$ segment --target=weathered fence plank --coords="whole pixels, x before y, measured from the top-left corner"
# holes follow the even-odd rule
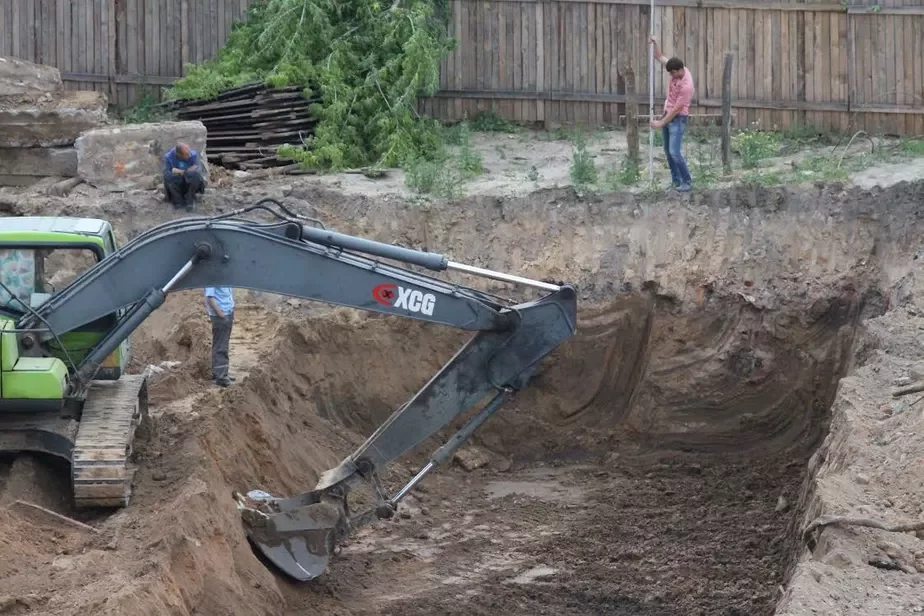
[[[693,73],[698,88],[693,113],[720,114],[724,55],[731,52],[738,57],[731,84],[737,126],[755,124],[768,129],[808,124],[823,129],[867,129],[919,134],[924,133],[924,68],[920,47],[924,38],[924,0],[889,0],[874,9],[855,3],[754,1],[750,0],[658,0],[652,16],[646,0],[457,0],[452,4],[464,22],[484,25],[472,31],[453,29],[459,45],[443,65],[468,68],[443,81],[438,103],[425,106],[445,121],[455,121],[484,109],[492,109],[506,119],[522,122],[612,124],[624,115],[623,65],[633,68],[638,96],[648,91],[649,47],[646,40],[650,22],[665,54],[680,56]],[[510,23],[526,22],[527,37],[520,42],[530,53],[510,48]],[[669,79],[659,65],[655,73],[655,99],[662,103]],[[534,65],[537,79],[518,79],[511,66],[522,66],[525,76]]]
[[[634,71],[638,103],[647,108],[650,45],[646,41],[650,23],[666,55],[679,55],[691,70],[698,86],[693,113],[720,114],[724,54],[737,56],[730,86],[736,124],[782,128],[809,123],[823,129],[881,130],[903,134],[924,134],[924,0],[850,0],[843,2],[775,0],[657,0],[652,15],[648,0],[452,0],[449,32],[458,42],[456,50],[441,62],[440,93],[421,103],[424,111],[450,122],[490,108],[516,122],[615,124],[625,117],[625,69]],[[68,88],[105,91],[114,105],[127,106],[171,83],[185,72],[185,66],[213,57],[253,0],[6,0],[0,4],[0,54],[59,67]],[[654,87],[657,104],[663,101],[669,77],[657,66]]]
[[[136,103],[147,93],[160,98],[160,88],[170,84],[183,74],[184,65],[213,57],[227,37],[233,24],[242,18],[249,5],[257,0],[200,0],[83,0],[79,2],[64,0],[4,0],[0,5],[0,56],[10,56],[54,66],[60,70],[66,86],[70,89],[94,89],[106,93],[112,105],[127,106]]]

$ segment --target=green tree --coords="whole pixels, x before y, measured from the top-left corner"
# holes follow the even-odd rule
[[[416,106],[419,95],[431,96],[438,88],[440,60],[456,45],[446,34],[446,8],[429,0],[398,0],[390,6],[371,0],[268,0],[251,5],[244,21],[234,26],[227,42],[214,59],[195,66],[167,92],[168,97],[178,99],[208,99],[229,88],[260,80],[275,88],[288,85],[305,86],[305,96],[318,99],[311,109],[318,122],[304,146],[283,146],[278,153],[316,168],[333,170],[371,165],[382,167],[401,166],[414,158],[434,156],[442,147],[438,121],[418,116]]]

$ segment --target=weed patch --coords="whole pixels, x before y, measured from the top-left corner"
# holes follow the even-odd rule
[[[732,137],[731,148],[741,157],[743,169],[753,169],[758,167],[761,160],[777,156],[780,150],[780,143],[781,139],[778,133],[767,131],[748,130],[737,133]]]
[[[579,194],[591,188],[597,181],[597,171],[593,157],[586,149],[586,142],[582,133],[577,133],[574,140],[570,170],[570,175],[572,183]]]
[[[612,168],[608,170],[604,180],[608,188],[612,190],[617,190],[623,187],[628,187],[637,185],[641,179],[641,167],[638,159],[627,155],[621,162],[618,168]]]
[[[924,138],[918,138],[916,139],[912,139],[902,140],[900,149],[902,153],[914,157],[920,157],[924,156]]]
[[[519,126],[500,117],[492,110],[478,112],[471,121],[471,127],[474,131],[481,132],[490,132],[513,133],[518,132]]]
[[[136,104],[124,111],[122,118],[125,123],[132,124],[146,123],[160,121],[167,116],[157,106],[157,100],[153,94],[146,92]]]

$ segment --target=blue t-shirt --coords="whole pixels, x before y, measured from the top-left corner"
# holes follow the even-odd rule
[[[234,301],[231,287],[206,287],[204,293],[205,298],[213,297],[219,307],[226,316],[232,313],[234,308]],[[215,312],[206,299],[206,305],[207,311],[210,316],[216,316]]]
[[[164,172],[169,174],[174,168],[180,169],[185,171],[190,166],[198,165],[198,154],[194,149],[190,148],[190,154],[187,160],[183,160],[178,157],[176,152],[176,148],[174,146],[164,157]]]

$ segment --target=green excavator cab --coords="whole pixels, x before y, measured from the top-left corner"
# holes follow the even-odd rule
[[[13,217],[0,219],[0,309],[7,318],[17,319],[25,310],[37,308],[55,293],[66,287],[78,276],[94,266],[118,247],[109,221],[89,218],[47,217]],[[53,357],[78,364],[86,354],[114,325],[121,314],[113,313],[85,326],[60,335],[62,348],[55,342],[48,345],[47,349]],[[104,363],[96,378],[102,380],[118,380],[129,358],[129,344],[126,340]]]
[[[34,216],[0,218],[0,453],[39,452],[65,459],[73,469],[74,498],[78,506],[125,506],[129,499],[131,474],[127,465],[135,430],[146,407],[146,382],[143,376],[123,374],[130,358],[130,342],[128,338],[103,361],[88,392],[73,392],[70,383],[75,370],[87,353],[115,326],[124,311],[118,310],[82,327],[55,335],[43,330],[17,331],[16,322],[25,314],[36,309],[118,248],[110,222],[91,218]]]

